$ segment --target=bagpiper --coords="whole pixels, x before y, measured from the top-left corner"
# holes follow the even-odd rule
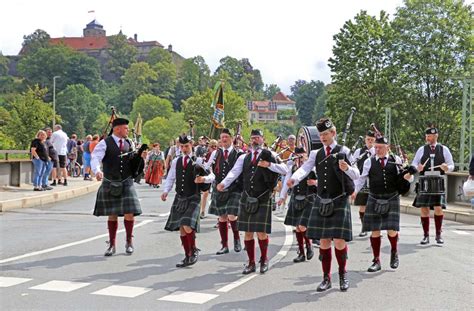
[[[443,211],[446,207],[446,196],[444,192],[444,176],[446,172],[454,171],[454,164],[452,155],[448,147],[438,143],[438,129],[435,127],[426,128],[425,137],[426,145],[419,148],[416,153],[412,163],[420,173],[420,180],[425,180],[425,182],[418,182],[416,189],[417,194],[413,203],[413,206],[420,208],[421,220],[424,236],[420,243],[421,245],[429,244],[429,225],[430,209],[434,211],[434,215],[436,234],[436,240],[437,244],[445,244],[441,235],[442,229]]]
[[[400,230],[400,208],[399,185],[399,176],[402,172],[402,160],[397,156],[393,155],[389,155],[389,148],[388,141],[385,137],[381,136],[376,138],[375,143],[375,156],[364,160],[361,176],[356,182],[356,193],[359,193],[367,184],[369,192],[366,211],[363,221],[363,232],[371,231],[370,241],[373,253],[373,264],[368,268],[368,272],[375,272],[381,270],[380,252],[381,246],[381,230],[387,230],[388,237],[391,247],[390,268],[397,269],[399,265],[399,261],[397,245],[399,237],[398,233]],[[405,173],[403,177],[408,181],[414,179],[410,173]]]
[[[336,134],[336,128],[329,118],[323,117],[316,124],[323,148],[311,151],[309,158],[292,176],[287,185],[291,188],[306,177],[315,167],[318,182],[317,193],[309,219],[307,233],[308,237],[320,240],[320,259],[322,263],[323,274],[323,280],[317,288],[318,293],[331,288],[331,263],[332,259],[331,250],[332,241],[334,241],[335,253],[339,267],[340,291],[347,291],[349,287],[349,282],[346,275],[346,265],[348,249],[346,243],[352,240],[352,227],[349,197],[354,191],[354,181],[360,177],[357,167],[350,165],[349,158],[350,152],[348,148],[337,144],[335,140]]]
[[[307,227],[315,196],[317,193],[317,182],[315,172],[311,171],[303,180],[294,186],[292,190],[287,212],[284,222],[285,225],[296,227],[295,228],[296,239],[298,244],[298,256],[292,260],[297,263],[312,259],[314,255],[313,244],[312,246],[311,240],[306,234]],[[286,200],[288,189],[287,183],[291,178],[292,174],[305,162],[307,161],[307,154],[304,148],[300,147],[296,147],[294,151],[295,159],[289,161],[291,168],[285,177],[280,195],[279,205],[283,204]],[[306,255],[305,252],[305,245],[306,247]]]
[[[179,139],[181,155],[173,160],[167,177],[161,199],[165,202],[174,184],[176,185],[176,195],[172,204],[169,217],[165,226],[165,230],[170,231],[179,231],[182,245],[185,255],[184,259],[175,265],[179,268],[194,265],[198,260],[198,249],[195,242],[196,237],[195,233],[199,231],[200,201],[202,187],[206,184],[212,183],[214,179],[212,172],[206,176],[199,176],[202,169],[197,166],[203,166],[202,159],[198,160],[192,154],[192,138],[182,134]]]
[[[221,249],[215,253],[218,255],[229,253],[228,240],[228,222],[230,223],[233,234],[234,242],[234,251],[239,252],[242,250],[237,222],[239,213],[239,203],[242,193],[242,184],[240,178],[232,183],[225,191],[219,192],[214,185],[211,197],[211,201],[209,209],[209,213],[218,216],[218,226],[221,239]],[[221,183],[232,169],[243,152],[233,147],[233,137],[230,129],[224,128],[220,134],[220,139],[221,147],[212,152],[206,165],[207,167],[211,167],[215,176],[215,185]]]
[[[375,134],[372,130],[368,130],[365,136],[364,140],[365,144],[362,148],[358,148],[351,156],[351,162],[356,164],[360,172],[362,172],[363,166],[365,161],[373,155],[375,154],[374,146],[375,138]],[[368,189],[367,185],[363,185],[362,189],[356,193],[358,195],[353,195],[354,201],[354,205],[359,207],[359,216],[362,224],[364,216],[368,197]],[[363,231],[363,226],[358,237],[363,237],[367,236],[367,232]]]
[[[285,163],[276,163],[276,154],[267,149],[263,149],[264,140],[263,133],[260,129],[255,129],[251,131],[251,140],[252,144],[250,152],[240,156],[232,169],[221,183],[217,185],[217,191],[225,191],[242,173],[243,179],[243,186],[244,190],[240,199],[238,227],[240,231],[245,231],[245,246],[248,257],[248,263],[243,270],[243,274],[248,274],[256,271],[255,254],[255,243],[254,236],[256,232],[261,253],[260,262],[260,273],[264,273],[268,271],[268,258],[267,253],[269,242],[268,234],[271,234],[272,220],[272,213],[271,198],[272,192],[276,184],[279,174],[287,175],[287,167]]]

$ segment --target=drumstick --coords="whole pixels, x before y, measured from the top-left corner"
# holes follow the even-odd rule
[[[430,159],[429,157],[424,163],[423,166],[424,167]]]

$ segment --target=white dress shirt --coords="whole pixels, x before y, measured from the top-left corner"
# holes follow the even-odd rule
[[[450,172],[454,170],[454,164],[451,152],[450,151],[446,146],[442,146],[443,150],[443,154],[445,161],[445,162],[448,166],[448,172]],[[424,147],[426,146],[423,146],[418,149],[412,162],[412,166],[418,167],[418,164],[424,164],[420,162],[424,152]],[[437,144],[431,146],[436,147]],[[429,160],[427,164],[428,166],[429,162]]]
[[[217,154],[217,150],[213,150],[208,160],[204,165],[207,170],[211,169],[216,159]],[[224,147],[219,148],[223,151],[223,155],[225,150],[228,150],[228,155],[230,156],[231,153],[234,148],[231,144],[229,148],[222,148]]]
[[[240,175],[242,173],[244,160],[248,154],[242,154],[237,160],[234,166],[221,183],[224,185],[224,189],[228,188]],[[271,171],[282,175],[286,175],[288,171],[288,166],[284,163],[276,164],[278,163],[270,163],[270,166],[267,168]],[[261,147],[257,151],[257,159],[259,158],[262,151]],[[252,160],[254,156],[254,151],[252,148],[251,152]],[[277,154],[274,152],[271,153],[276,159]]]
[[[295,184],[300,182],[302,180],[315,168],[316,156],[320,149],[316,150],[312,150],[308,159],[292,176],[291,179],[295,181]],[[360,175],[358,168],[354,165],[349,166],[348,170],[344,171],[345,174],[354,181],[358,179]],[[341,152],[345,153],[349,160],[350,155],[350,151],[347,147],[343,146]],[[337,143],[335,140],[330,146],[332,151],[336,147]],[[326,153],[326,146],[323,145],[324,152]]]
[[[91,168],[95,175],[96,174],[101,171],[100,165],[105,155],[107,147],[105,140],[106,139],[102,139],[96,146],[93,151],[91,155]],[[119,137],[113,134],[112,133],[112,137],[116,143],[119,148],[120,144],[119,141],[122,139],[122,143],[124,147],[126,138],[122,138]],[[130,140],[127,142],[131,144],[131,149],[135,151],[135,148],[134,143]]]
[[[51,142],[58,155],[66,156],[67,154],[67,143],[69,138],[65,132],[61,130],[56,130],[58,131],[53,132],[51,136]]]
[[[359,158],[361,154],[361,149],[363,148],[359,148],[351,155],[350,160],[351,163],[355,163],[355,161]],[[375,147],[371,147],[373,148],[368,149],[368,156],[369,158],[373,155],[375,154]]]

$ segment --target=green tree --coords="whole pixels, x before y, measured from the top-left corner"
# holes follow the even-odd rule
[[[264,91],[263,91],[265,99],[272,99],[277,93],[281,91],[281,89],[275,84],[271,84],[269,85],[265,85]]]
[[[170,101],[151,94],[145,94],[140,96],[133,102],[133,108],[130,114],[130,119],[134,121],[137,119],[138,114],[140,114],[142,118],[144,123],[149,120],[153,119],[156,117],[161,117],[165,119],[169,119],[173,111],[173,107]]]
[[[173,63],[169,62],[157,62],[152,68],[157,74],[156,82],[153,83],[152,90],[154,94],[162,98],[166,98],[167,99],[172,100],[176,85],[176,67]]]
[[[309,125],[313,125],[313,116],[317,102],[318,97],[323,94],[324,87],[324,83],[320,81],[313,81],[308,82],[299,80],[290,88],[293,92],[292,97],[295,100],[298,119],[300,120],[301,124],[309,126]]]
[[[105,112],[105,105],[98,94],[94,94],[83,85],[78,84],[76,85],[70,85],[64,90],[57,95],[56,106],[57,113],[60,115],[63,121],[63,128],[68,133],[75,133],[79,135],[79,137],[83,137],[87,134],[93,133],[94,129],[93,125],[96,119],[99,114]]]
[[[152,49],[151,49],[146,59],[146,62],[151,66],[152,66],[158,63],[172,63],[172,57],[170,52],[162,48],[156,47]]]
[[[17,94],[12,97],[12,100],[5,103],[4,107],[9,113],[11,119],[1,128],[7,140],[13,140],[15,143],[15,148],[24,149],[28,149],[32,139],[36,136],[37,131],[51,124],[53,112],[51,105],[44,102],[42,98],[46,95],[47,90],[34,86],[21,94]]]
[[[183,117],[183,113],[177,112],[173,112],[168,119],[160,116],[157,117],[144,123],[143,130],[143,134],[151,143],[158,142],[162,144],[160,145],[166,146],[170,140],[175,138],[181,133],[188,131],[188,127],[187,122],[184,121]]]
[[[158,78],[157,74],[147,63],[143,62],[139,62],[131,65],[129,69],[127,69],[122,77],[122,84],[120,88],[120,100],[118,108],[121,112],[126,114],[130,113],[133,103],[138,96],[151,93],[153,84]]]
[[[129,43],[127,37],[121,33],[108,37],[109,49],[108,48],[109,59],[107,63],[107,69],[117,77],[121,77],[125,72],[136,60],[138,52],[137,48],[130,44]]]
[[[33,53],[37,51],[38,49],[48,47],[49,45],[50,35],[45,31],[41,29],[37,29],[31,34],[23,36],[24,42],[23,40],[22,46],[22,50],[23,54]]]
[[[200,56],[197,56],[192,58],[184,60],[178,72],[178,77],[175,90],[173,105],[175,110],[181,110],[181,102],[186,99],[193,95],[193,93],[197,91],[201,91],[209,87],[210,79],[210,71],[204,59]]]

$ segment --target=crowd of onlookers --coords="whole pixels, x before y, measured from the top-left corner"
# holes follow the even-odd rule
[[[30,148],[34,168],[32,182],[33,180],[34,191],[39,191],[52,190],[54,186],[60,185],[67,186],[68,182],[67,180],[68,176],[75,177],[83,175],[85,180],[92,180],[92,174],[90,166],[91,154],[95,147],[99,141],[99,135],[87,135],[84,140],[78,139],[76,134],[73,134],[69,137],[62,129],[62,125],[54,125],[54,131],[50,128],[46,128],[37,132],[36,138],[32,140]],[[49,182],[50,177],[52,182]]]

